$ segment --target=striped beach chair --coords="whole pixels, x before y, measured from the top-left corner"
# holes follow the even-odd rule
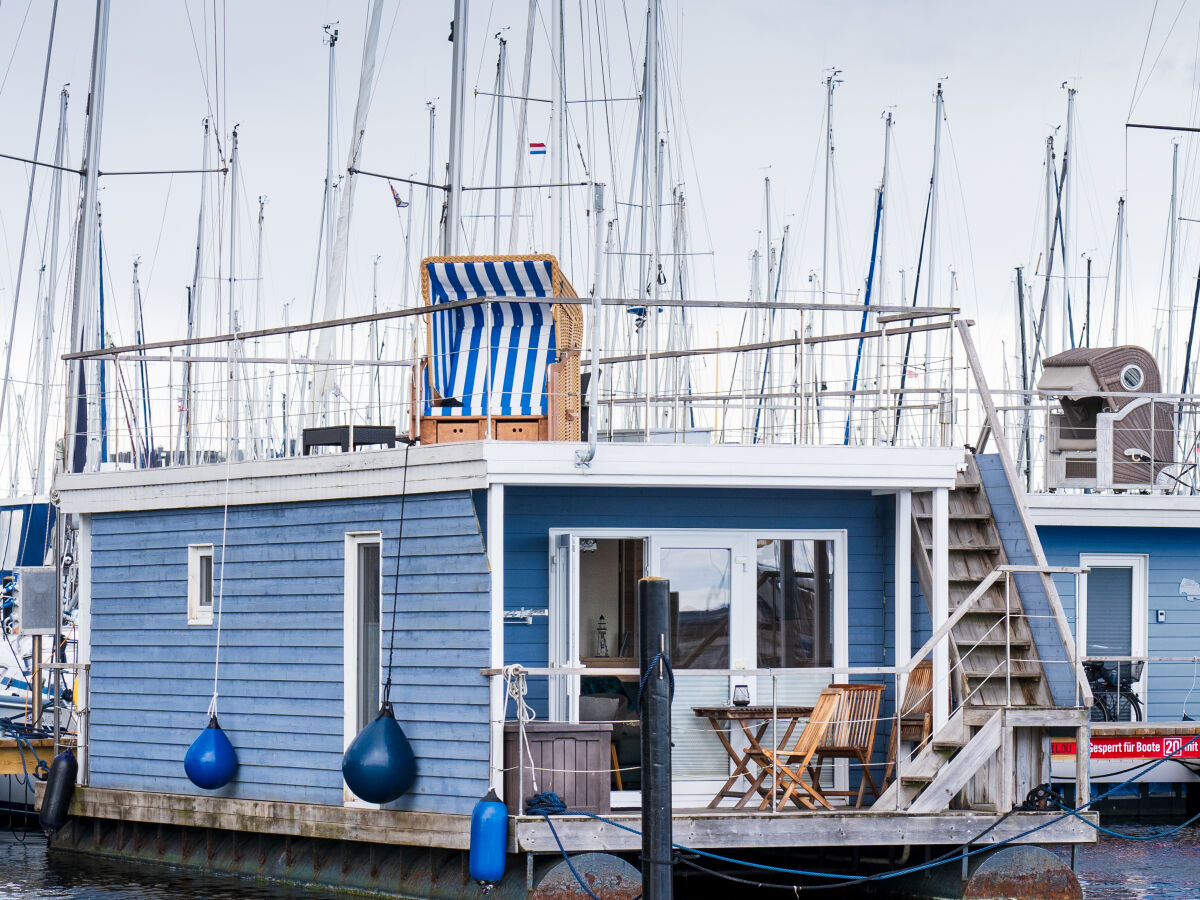
[[[554,299],[577,296],[551,255],[428,257],[421,264],[422,293],[428,306],[487,298],[488,303],[458,305],[427,315],[428,355],[420,383],[421,396],[414,398],[414,412],[419,411],[419,423],[414,423],[423,443],[481,439],[487,434],[489,418],[493,437],[501,439],[579,440],[579,349],[582,343],[582,314],[579,306],[554,303]]]

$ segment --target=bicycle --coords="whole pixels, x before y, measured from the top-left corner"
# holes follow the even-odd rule
[[[1131,721],[1143,721],[1144,715],[1141,701],[1132,686],[1141,680],[1145,661],[1109,661],[1093,660],[1082,663],[1095,701],[1092,715],[1093,721],[1121,721],[1122,701],[1128,703]]]

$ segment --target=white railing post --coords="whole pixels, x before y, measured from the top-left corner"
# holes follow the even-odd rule
[[[938,629],[949,618],[949,534],[948,489],[943,487],[933,490],[932,549],[933,629]],[[946,633],[935,647],[933,653],[933,729],[936,733],[949,719],[949,650],[950,634]]]
[[[1006,573],[1005,578],[1005,644],[1006,676],[1006,706],[1012,707],[1012,661],[1011,638],[1011,593],[1012,577],[1011,573]]]
[[[911,655],[911,547],[912,525],[911,511],[912,493],[908,489],[896,492],[895,511],[894,585],[894,657],[896,666],[904,665]],[[896,675],[896,703],[902,702],[908,678],[901,672]]]

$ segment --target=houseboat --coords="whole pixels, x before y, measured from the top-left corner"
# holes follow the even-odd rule
[[[1134,776],[1136,784],[1112,797],[1103,808],[1125,814],[1166,815],[1197,811],[1196,774],[1198,680],[1197,629],[1200,623],[1200,500],[1197,496],[1195,397],[1165,392],[1155,358],[1141,347],[1077,348],[1047,358],[1035,394],[1009,396],[1003,415],[1029,515],[1050,564],[1087,568],[1086,592],[1080,596],[1072,580],[1059,578],[1058,589],[1077,640],[1096,699],[1092,717],[1091,778],[1098,791]],[[1057,780],[1070,781],[1076,752],[1073,742],[1056,743],[1053,770]],[[1137,767],[1166,757],[1167,761],[1142,775]]]
[[[893,872],[950,852],[952,891],[987,873],[987,849],[1093,842],[1095,818],[1025,801],[1050,779],[1052,741],[1088,742],[1092,697],[1060,593],[1077,589],[1087,566],[1045,554],[1005,440],[989,455],[967,432],[1004,433],[970,336],[957,311],[868,307],[875,328],[827,337],[803,328],[783,352],[811,367],[827,345],[871,346],[877,378],[862,392],[802,370],[799,390],[768,411],[783,426],[769,432],[750,425],[755,398],[607,392],[597,371],[651,361],[582,353],[584,305],[628,307],[636,300],[577,298],[553,257],[433,257],[421,263],[425,305],[377,317],[422,316],[430,347],[383,435],[342,390],[307,420],[324,430],[285,444],[315,453],[242,460],[225,432],[215,463],[58,475],[58,511],[77,527],[80,666],[87,671],[72,818],[52,839],[52,848],[429,898],[482,896],[468,869],[472,808],[492,789],[507,806],[507,873],[492,896],[577,896],[572,867],[609,898],[638,896],[642,782],[638,586],[645,577],[669,580],[671,639],[659,650],[673,670],[671,780],[673,841],[722,858],[705,868],[789,884],[802,877],[743,868],[757,863],[833,873]],[[412,787],[393,803],[363,803],[343,780],[343,754],[387,700],[417,759]],[[185,773],[184,754],[215,711],[237,755],[236,775],[217,790],[200,789]],[[940,388],[904,385],[901,351],[911,333],[933,333],[951,349]],[[76,353],[75,360],[137,359],[142,346]],[[529,799],[553,790],[566,813],[543,816]],[[622,403],[640,412],[640,429],[618,427]],[[1077,796],[1089,796],[1088,766],[1071,771]],[[727,417],[678,415],[691,402]],[[355,360],[330,377],[354,379]],[[821,307],[791,304],[814,321]]]

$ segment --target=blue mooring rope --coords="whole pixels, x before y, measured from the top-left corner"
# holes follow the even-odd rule
[[[673,669],[669,658],[665,652],[660,652],[653,657],[639,683],[637,696],[634,706],[634,710],[640,710],[643,694],[647,683],[660,661],[669,678],[669,691],[668,698],[673,697],[675,690],[675,679]]]
[[[917,873],[952,863],[1011,844],[1073,816],[1100,832],[1119,838],[1134,840],[1148,840],[1169,836],[1200,819],[1200,814],[1164,832],[1149,836],[1135,836],[1113,831],[1092,823],[1079,814],[1091,804],[1107,797],[1136,781],[1145,774],[1177,756],[1200,738],[1198,733],[1185,742],[1178,750],[1145,766],[1134,776],[1074,808],[1069,808],[1051,791],[1051,797],[1064,811],[1061,815],[1009,838],[972,850],[970,844],[999,824],[999,820],[975,838],[962,844],[939,859],[915,866],[874,875],[847,878],[844,874],[795,869],[737,859],[673,843],[673,849],[721,862],[774,873],[805,877],[843,880],[833,884],[809,886],[793,885],[794,890],[818,890],[850,886],[869,881],[880,881]],[[542,792],[530,798],[525,811],[543,815],[561,852],[576,880],[593,900],[600,900],[584,882],[571,862],[549,816],[569,814],[588,817],[640,837],[641,831],[598,814],[571,809],[553,792]],[[663,660],[669,671],[669,663],[664,656]],[[1020,810],[1013,809],[1005,817]]]

